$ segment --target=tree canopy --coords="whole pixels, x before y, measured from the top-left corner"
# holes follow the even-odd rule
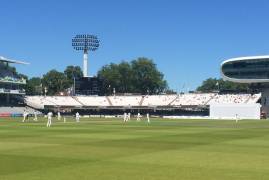
[[[164,79],[164,75],[158,70],[156,64],[154,64],[152,60],[145,58],[139,58],[130,62],[123,61],[118,64],[112,63],[108,65],[103,66],[98,72],[98,77],[104,80],[104,93],[111,93],[114,87],[117,93],[125,93],[158,94],[165,91],[167,88],[167,83]]]
[[[42,79],[42,85],[47,88],[47,94],[50,95],[54,95],[59,92],[63,91],[69,87],[69,84],[67,78],[64,73],[58,71],[54,69],[44,75]]]
[[[157,68],[156,64],[154,64],[153,60],[146,58],[139,58],[129,62],[123,61],[117,64],[113,63],[104,66],[99,70],[97,74],[98,78],[102,79],[104,83],[101,91],[105,94],[112,94],[114,87],[117,93],[128,93],[151,94],[157,94],[162,93],[166,91],[172,93],[172,91],[169,91],[167,83],[164,79],[164,75]],[[47,95],[54,95],[64,91],[73,86],[74,78],[79,78],[83,76],[82,69],[78,66],[67,66],[63,72],[60,72],[54,69],[44,74],[42,78],[34,77],[28,80],[25,88],[27,95],[37,95],[43,93],[45,88],[47,89]]]
[[[32,79],[27,80],[27,83],[25,87],[26,93],[28,95],[39,95],[43,93],[44,93],[44,88],[46,88],[48,92],[46,93],[49,95],[54,95],[60,92],[64,91],[68,88],[72,87],[73,85],[73,79],[82,77],[82,71],[80,67],[78,66],[67,66],[63,73],[56,70],[52,70],[45,74],[42,78],[36,77],[30,78]]]
[[[37,77],[34,77],[30,79],[27,82],[26,87],[25,85],[26,94],[29,95],[38,95],[42,94],[41,78]]]
[[[241,92],[247,92],[249,90],[249,86],[248,84],[236,83],[228,81],[224,81],[223,79],[209,78],[204,81],[203,81],[202,85],[197,88],[197,91],[205,92],[220,91],[224,91]]]
[[[64,69],[64,73],[67,79],[69,86],[73,84],[73,81],[75,77],[76,79],[82,77],[83,75],[81,68],[78,66],[67,66],[65,70]]]

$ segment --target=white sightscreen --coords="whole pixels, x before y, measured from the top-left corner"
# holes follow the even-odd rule
[[[236,117],[236,116],[240,119],[260,119],[260,109],[261,105],[257,103],[255,104],[211,104],[210,107],[210,118],[219,119],[235,119]]]

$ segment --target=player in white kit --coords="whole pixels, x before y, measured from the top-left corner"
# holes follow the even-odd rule
[[[235,118],[236,120],[236,124],[238,122],[239,118],[238,114],[236,114]]]
[[[127,121],[129,121],[131,116],[131,113],[128,113],[127,117]]]
[[[37,111],[34,111],[34,119],[32,120],[37,121]]]
[[[146,116],[147,118],[147,123],[150,124],[150,117],[148,112]]]
[[[128,120],[128,114],[125,112],[123,115],[123,122],[127,122]]]
[[[28,113],[25,109],[23,113],[23,118],[22,122],[26,122],[24,121],[29,118],[26,117],[28,117]]]
[[[141,119],[140,120],[141,116],[139,112],[137,115],[137,121],[140,121]]]
[[[52,123],[52,116],[53,116],[52,112],[49,112],[47,115],[48,119],[47,123],[47,127],[50,127]]]
[[[57,119],[60,120],[61,120],[61,115],[59,111],[57,114]]]
[[[80,120],[80,116],[78,112],[77,112],[75,116],[76,118],[76,122],[79,122]]]

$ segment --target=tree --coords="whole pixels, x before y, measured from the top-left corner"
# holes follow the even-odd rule
[[[65,90],[69,87],[69,84],[67,78],[64,73],[60,72],[59,72],[56,70],[52,70],[43,76],[42,81],[43,87],[46,87],[48,91],[47,94],[50,95],[55,95],[55,94]]]
[[[131,77],[133,77],[133,72],[132,68],[128,62],[124,61],[122,62],[118,65],[118,73],[120,77],[119,78],[120,80],[118,90],[121,92],[132,92],[134,89],[132,81],[130,81]]]
[[[37,77],[34,77],[30,79],[27,82],[26,87],[25,85],[26,94],[29,95],[40,95],[42,93],[41,78]]]
[[[156,64],[154,64],[152,60],[145,58],[138,58],[137,60],[133,60],[131,63],[133,74],[133,82],[132,82],[135,87],[135,89],[134,90],[143,94],[149,93],[152,94],[157,94],[163,92],[167,87],[167,82],[163,79],[164,75],[157,69]]]
[[[102,67],[98,72],[98,77],[104,80],[104,88],[103,88],[106,93],[111,93],[113,88],[115,88],[117,92],[122,93],[140,93],[145,94],[152,93],[150,94],[160,93],[164,91],[167,87],[167,82],[163,79],[164,77],[162,73],[158,71],[156,66],[151,59],[143,58],[139,58],[136,60],[134,60],[130,63],[123,61],[121,63],[117,64],[112,63],[108,65]]]
[[[76,78],[81,78],[83,75],[81,68],[78,66],[67,66],[65,70],[64,69],[64,73],[67,79],[69,87],[72,86],[74,79],[74,78],[78,79]]]
[[[111,63],[111,64],[103,66],[98,72],[98,77],[104,81],[102,89],[102,93],[107,94],[111,94],[112,92],[112,88],[118,89],[116,90],[119,92],[121,92],[121,78],[120,80],[121,75],[119,73],[118,65],[113,63]]]
[[[249,86],[248,84],[236,83],[228,81],[224,81],[223,79],[209,78],[204,81],[203,81],[202,85],[197,88],[197,91],[205,92],[220,91],[225,91],[242,92],[247,92],[249,90]]]
[[[197,88],[197,91],[206,92],[218,91],[218,81],[220,81],[215,78],[209,78],[202,82],[202,85]]]

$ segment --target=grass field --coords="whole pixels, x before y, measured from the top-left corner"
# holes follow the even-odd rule
[[[269,179],[269,121],[241,121],[237,124],[233,121],[203,120],[176,120],[152,119],[152,123],[148,125],[144,122],[131,121],[124,125],[120,119],[82,119],[79,124],[68,118],[67,123],[55,120],[50,128],[46,128],[44,119],[34,122],[21,123],[21,118],[6,119],[1,117],[0,122],[0,180],[11,180],[22,179],[26,180],[39,179],[68,180],[81,179],[124,180],[133,179],[137,180],[180,179],[216,179]]]

